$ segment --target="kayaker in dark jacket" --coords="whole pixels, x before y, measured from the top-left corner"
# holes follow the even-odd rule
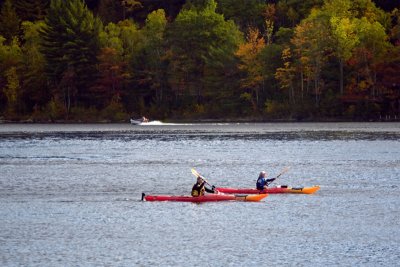
[[[265,171],[261,171],[256,183],[256,187],[258,190],[262,190],[267,188],[269,184],[275,180],[276,178],[267,179],[266,177],[266,173]]]
[[[205,192],[212,193],[217,193],[212,189],[210,189],[205,186],[206,182],[201,176],[198,176],[197,178],[197,182],[193,185],[192,189],[191,194],[193,197],[203,196]]]

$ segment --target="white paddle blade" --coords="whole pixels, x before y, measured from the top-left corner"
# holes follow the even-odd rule
[[[193,168],[192,167],[191,171],[193,175],[197,177],[201,175]]]
[[[201,177],[206,183],[210,185],[206,179],[202,176],[193,168],[192,167],[191,171],[193,175],[197,177]]]

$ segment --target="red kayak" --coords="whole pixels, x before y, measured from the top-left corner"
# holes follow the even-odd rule
[[[283,193],[290,194],[312,194],[319,190],[320,188],[319,186],[305,187],[300,187],[296,188],[285,186],[281,186],[279,187],[273,187],[262,190],[259,190],[255,188],[216,188],[217,191],[222,193],[233,194],[266,194],[264,193],[273,194],[285,194]]]
[[[267,194],[248,194],[244,195],[230,194],[207,194],[203,196],[195,197],[184,195],[179,196],[169,195],[146,195],[142,192],[142,200],[151,201],[166,201],[189,202],[200,203],[204,202],[227,201],[248,201],[257,202],[263,199],[269,195]]]

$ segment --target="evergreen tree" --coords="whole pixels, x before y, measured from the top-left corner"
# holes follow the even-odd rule
[[[97,55],[99,50],[99,32],[102,26],[100,20],[94,17],[82,0],[72,0],[68,1],[58,0],[53,0],[45,20],[46,24],[41,33],[43,40],[42,47],[42,51],[47,62],[46,71],[49,77],[57,90],[58,96],[63,98],[65,106],[69,110],[71,103],[75,105],[90,105],[90,96],[88,92],[89,85],[95,80],[97,59]]]

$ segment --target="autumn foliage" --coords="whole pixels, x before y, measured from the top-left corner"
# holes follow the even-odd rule
[[[126,121],[131,117],[146,115],[154,119],[175,119],[326,120],[373,120],[400,119],[400,6],[397,1],[359,0],[250,1],[218,0],[129,1],[39,0],[0,0],[0,120],[63,121]]]

